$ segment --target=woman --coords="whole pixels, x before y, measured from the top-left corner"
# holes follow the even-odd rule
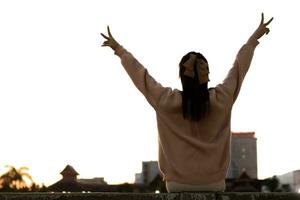
[[[130,77],[135,85],[155,110],[159,135],[159,167],[165,181],[168,192],[193,191],[225,191],[225,179],[229,164],[230,158],[230,140],[231,134],[230,125],[231,113],[232,107],[239,93],[244,78],[247,72],[251,62],[255,48],[259,43],[257,40],[269,32],[267,25],[274,19],[272,18],[266,23],[264,23],[264,16],[262,12],[261,23],[254,33],[242,47],[237,54],[235,61],[225,80],[214,88],[207,88],[209,70],[207,61],[201,53],[190,52],[183,57],[179,65],[180,69],[179,72],[181,79],[183,91],[164,87],[148,74],[147,69],[141,64],[125,49],[112,37],[108,26],[108,36],[101,34],[106,40],[102,46],[107,46],[112,48],[117,56],[121,57],[121,62]]]

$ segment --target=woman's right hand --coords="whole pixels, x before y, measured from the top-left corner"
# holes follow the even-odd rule
[[[273,18],[273,16],[268,22],[264,23],[264,13],[262,13],[261,17],[261,21],[259,26],[256,30],[251,37],[252,38],[257,40],[263,36],[264,34],[268,34],[270,31],[270,30],[267,26],[272,22]]]

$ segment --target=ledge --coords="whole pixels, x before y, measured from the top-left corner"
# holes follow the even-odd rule
[[[0,200],[84,200],[146,200],[300,200],[300,194],[294,193],[163,193],[159,194],[145,193],[0,193]]]

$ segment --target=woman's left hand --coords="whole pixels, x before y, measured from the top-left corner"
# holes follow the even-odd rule
[[[120,46],[118,42],[114,39],[110,31],[109,26],[107,26],[107,28],[108,36],[104,35],[106,34],[101,33],[101,35],[107,40],[103,42],[102,47],[103,47],[107,46],[112,48],[115,51],[116,50],[118,46]]]

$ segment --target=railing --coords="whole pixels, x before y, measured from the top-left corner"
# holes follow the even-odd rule
[[[296,193],[163,193],[159,194],[147,193],[0,193],[0,200],[300,200],[300,194]]]

